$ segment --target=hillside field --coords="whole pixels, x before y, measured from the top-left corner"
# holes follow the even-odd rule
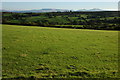
[[[2,22],[3,24],[16,25],[32,26],[36,26],[53,27],[66,28],[87,29],[104,30],[120,30],[119,24],[120,18],[119,14],[118,16],[118,11],[103,11],[97,12],[98,11],[94,12],[57,12],[41,13],[21,13],[7,12],[3,12],[2,15],[2,20],[3,18]]]
[[[117,77],[118,67],[118,31],[96,30],[81,29],[53,28],[44,27],[30,26],[7,25],[6,25],[2,25],[3,30],[2,33],[2,42],[3,40],[2,49],[2,74],[3,78],[14,78],[21,77],[28,78],[32,76],[33,76],[37,78],[109,78],[115,78]]]

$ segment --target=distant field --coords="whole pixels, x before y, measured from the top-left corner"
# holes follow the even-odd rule
[[[118,11],[103,11],[97,12],[97,11],[95,12],[57,12],[41,13],[17,13],[3,12],[2,15],[2,20],[3,18],[2,22],[3,24],[16,25],[33,26],[37,26],[50,27],[65,28],[82,29],[87,29],[104,30],[120,30],[119,24],[120,18],[118,14]]]
[[[2,47],[3,52],[2,56],[4,57],[2,58],[3,64],[3,68],[2,72],[3,78],[26,77],[24,78],[27,78],[33,76],[37,78],[54,78],[52,77],[59,78],[84,78],[82,77],[89,78],[113,78],[117,77],[118,67],[118,62],[117,64],[118,58],[118,31],[97,30],[77,29],[69,29],[53,28],[41,27],[27,26],[7,25],[3,25],[3,49]]]

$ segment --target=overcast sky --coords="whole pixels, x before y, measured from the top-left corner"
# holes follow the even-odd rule
[[[118,2],[120,0],[0,0],[3,2]]]
[[[5,10],[24,10],[39,9],[46,8],[61,9],[67,9],[72,10],[87,9],[98,8],[102,9],[113,10],[117,10],[118,8],[118,3],[116,2],[3,2],[2,4],[3,6],[1,7]]]

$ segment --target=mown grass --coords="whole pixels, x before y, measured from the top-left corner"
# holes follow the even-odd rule
[[[25,77],[25,78],[33,76],[39,78],[54,78],[52,77],[61,78],[96,78],[100,77],[105,78],[111,77],[112,78],[117,77],[118,67],[118,38],[118,31],[95,30],[87,30],[81,29],[77,30],[73,29],[47,28],[41,27],[27,26],[7,25],[3,25],[3,44],[2,48],[3,52],[2,56],[3,68],[2,73],[3,78]]]

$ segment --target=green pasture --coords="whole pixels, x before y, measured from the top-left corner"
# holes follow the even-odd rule
[[[28,26],[8,25],[2,25],[3,30],[2,31],[2,74],[3,78],[26,77],[24,78],[27,78],[33,76],[37,78],[115,78],[117,77],[118,67],[118,31],[96,30],[80,29],[50,28],[46,27]]]

